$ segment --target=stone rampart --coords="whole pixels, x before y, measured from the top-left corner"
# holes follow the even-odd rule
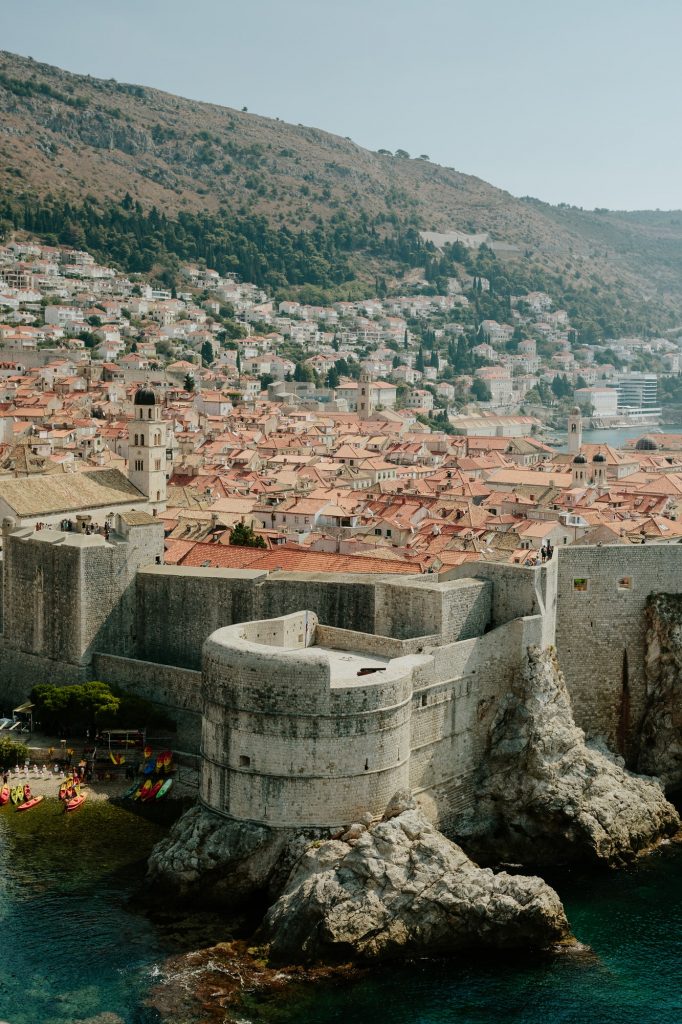
[[[682,589],[682,545],[650,545],[634,546],[629,544],[596,547],[575,545],[560,549],[558,563],[558,592],[556,642],[559,660],[571,696],[576,722],[591,737],[603,737],[611,749],[621,753],[634,765],[637,754],[640,726],[646,702],[645,656],[646,652],[646,628],[644,608],[651,593],[679,593]]]
[[[363,669],[364,655],[335,655],[331,649],[309,645],[319,640],[313,628],[315,616],[307,612],[285,617],[283,621],[253,623],[219,630],[207,640],[204,653],[204,701],[202,800],[214,810],[242,820],[257,821],[277,827],[340,826],[366,809],[378,814],[392,794],[409,782],[410,720],[413,670],[431,663],[426,655],[410,655],[389,661],[376,659]],[[286,648],[287,639],[293,638],[294,647]]]
[[[174,722],[177,730],[175,748],[179,753],[195,755],[199,754],[201,743],[202,702],[200,672],[136,660],[112,655],[96,654],[94,658],[93,673],[98,680],[113,684],[128,692],[151,702]]]

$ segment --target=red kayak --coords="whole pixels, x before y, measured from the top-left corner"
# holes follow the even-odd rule
[[[163,785],[163,780],[159,780],[152,785],[150,789],[145,792],[141,793],[141,799],[145,801],[151,801],[156,797],[160,790]]]
[[[44,795],[39,795],[29,799],[25,802],[17,806],[17,811],[25,811],[32,808],[44,800]]]
[[[83,794],[80,794],[65,802],[65,810],[68,812],[73,811],[79,808],[84,802],[87,796]]]

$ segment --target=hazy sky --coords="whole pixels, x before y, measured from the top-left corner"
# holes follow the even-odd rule
[[[402,148],[483,178],[514,193],[589,207],[682,208],[682,65],[679,54],[682,35],[681,0],[408,0],[151,0],[0,0],[0,47],[74,71],[158,87],[182,95],[327,129],[371,148]]]

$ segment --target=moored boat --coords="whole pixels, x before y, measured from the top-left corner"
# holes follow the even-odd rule
[[[75,810],[79,808],[84,802],[86,798],[86,794],[79,793],[69,800],[66,801],[65,806],[65,811],[70,812]]]
[[[17,811],[25,811],[30,809],[34,807],[45,799],[43,795],[37,795],[27,799],[24,803],[19,804],[17,807]]]

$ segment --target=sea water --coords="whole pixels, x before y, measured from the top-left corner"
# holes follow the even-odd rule
[[[671,844],[625,871],[569,875],[551,880],[564,901],[574,934],[592,950],[586,955],[511,961],[507,954],[471,960],[424,961],[376,971],[351,984],[311,986],[293,1003],[265,1000],[261,1009],[239,1014],[240,1019],[276,1021],[286,1024],[465,1024],[680,1024],[682,1020],[682,846]],[[144,1003],[167,956],[178,951],[169,940],[169,924],[158,927],[136,908],[135,897],[143,880],[144,860],[164,829],[129,810],[104,803],[87,804],[73,815],[65,815],[55,799],[22,814],[7,807],[0,812],[0,1020],[14,1024],[73,1024],[109,1013],[125,1024],[146,1024],[157,1019]]]
[[[105,802],[94,802],[69,815],[57,799],[51,799],[22,814],[8,805],[0,811],[0,1020],[9,1024],[71,1024],[92,1019],[107,1011],[128,1024],[143,1022],[142,1001],[157,963],[165,954],[164,939],[143,915],[135,912],[133,898],[143,880],[144,862],[154,842],[162,836],[164,829],[130,812]]]
[[[451,960],[400,967],[369,976],[354,986],[324,990],[280,1018],[283,1024],[361,1024],[534,1024],[680,1024],[682,1020],[682,847],[671,844],[625,871],[571,876],[552,880],[563,899],[574,934],[591,949],[585,954],[512,962],[507,955],[458,963]]]

